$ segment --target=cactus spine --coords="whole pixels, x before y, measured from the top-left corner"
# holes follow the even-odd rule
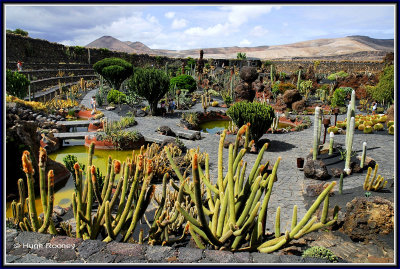
[[[334,136],[334,133],[332,132],[330,132],[330,136],[329,149],[328,155],[332,155],[333,153]]]
[[[364,164],[365,162],[366,156],[367,142],[363,142],[363,149],[361,158],[360,163],[360,168],[364,169],[362,168],[364,168]]]
[[[347,131],[349,135],[347,143],[346,154],[345,167],[344,171],[349,175],[351,172],[350,166],[350,162],[352,150],[353,138],[354,134],[355,118],[353,117],[351,117],[349,128]]]
[[[319,124],[320,112],[321,108],[320,107],[316,107],[315,109],[314,126],[314,136],[313,153],[313,160],[315,160],[317,159],[318,151],[318,147],[319,143],[318,138],[319,138],[318,133],[319,129],[320,129],[318,125]]]

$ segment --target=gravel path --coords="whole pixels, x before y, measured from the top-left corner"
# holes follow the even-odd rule
[[[296,168],[296,157],[306,157],[312,148],[313,138],[313,124],[310,128],[297,132],[293,132],[282,134],[266,134],[261,138],[270,140],[269,147],[264,155],[261,164],[269,160],[271,164],[275,163],[278,157],[282,157],[277,174],[278,180],[274,185],[274,190],[271,195],[269,206],[268,219],[272,221],[267,223],[267,228],[273,229],[276,209],[279,205],[281,208],[281,224],[282,230],[290,228],[292,211],[294,205],[298,205],[298,215],[300,218],[306,213],[306,209],[302,193],[306,185],[322,183],[319,181],[311,179],[306,179],[303,172]],[[375,134],[358,134],[354,136],[353,149],[361,152],[363,142],[366,141],[368,146],[367,152],[367,156],[372,157],[379,165],[379,169],[378,174],[389,180],[389,184],[392,183],[395,173],[394,158],[395,160],[395,141],[394,136]],[[134,127],[128,128],[132,130],[136,130],[144,135],[144,137],[153,137],[162,141],[166,137],[155,132],[158,127],[164,125],[168,126],[174,131],[190,132],[179,126],[179,116],[171,117],[145,116],[147,117],[136,117],[138,124]],[[187,148],[199,147],[201,151],[205,151],[209,153],[210,157],[210,174],[213,182],[216,182],[217,169],[216,165],[218,153],[219,136],[211,134],[201,133],[202,140],[193,141],[182,139]],[[362,185],[365,178],[365,173],[360,174],[352,174],[344,179],[344,189],[351,189]],[[97,90],[93,90],[86,95],[81,103],[90,108],[90,97],[95,94]],[[114,112],[100,109],[108,118],[118,120],[119,116]],[[250,165],[256,160],[257,154],[246,154],[244,160]],[[335,135],[335,142],[344,145],[345,135]],[[201,104],[197,104],[189,110],[189,112],[202,111]],[[343,120],[347,115],[339,115],[337,120]],[[224,148],[224,158],[227,158],[228,150]],[[225,110],[222,108],[216,108],[210,107],[209,110]],[[251,171],[251,167],[247,167],[247,172]],[[332,179],[327,182],[329,182],[337,179]],[[176,110],[176,115],[180,112]]]

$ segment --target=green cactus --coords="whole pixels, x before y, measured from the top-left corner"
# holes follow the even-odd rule
[[[377,131],[381,131],[385,128],[384,127],[381,123],[376,123],[373,127],[374,130]]]
[[[270,106],[261,104],[257,102],[248,102],[244,101],[236,103],[227,110],[227,115],[232,119],[236,126],[242,126],[250,122],[249,131],[250,139],[257,142],[258,140],[270,127],[274,117],[274,109]]]
[[[22,162],[22,166],[27,178],[28,196],[25,200],[25,187],[22,179],[18,180],[18,186],[20,198],[18,203],[13,201],[12,206],[14,222],[18,224],[22,230],[44,233],[48,232],[52,234],[57,234],[52,219],[54,195],[54,174],[53,170],[49,170],[47,178],[47,191],[45,187],[45,170],[47,159],[47,153],[45,149],[40,148],[39,157],[39,177],[41,201],[43,209],[43,219],[38,217],[35,203],[34,182],[33,176],[34,172],[29,151],[23,151]],[[28,212],[29,220],[25,215],[25,205],[26,201],[28,205]]]
[[[363,130],[364,133],[368,134],[373,133],[373,128],[372,127],[368,125],[369,126],[365,126]]]
[[[297,90],[300,91],[301,77],[301,68],[298,72],[297,86]]]
[[[179,202],[175,202],[175,206],[179,212],[189,224],[189,231],[198,247],[202,249],[206,247],[205,243],[213,246],[217,249],[242,250],[257,250],[268,253],[276,250],[292,239],[322,227],[332,225],[336,220],[327,221],[316,223],[316,218],[309,222],[312,216],[324,199],[329,199],[328,194],[336,183],[334,182],[320,195],[301,221],[297,224],[297,206],[295,206],[292,221],[292,233],[287,231],[282,236],[280,230],[280,207],[277,211],[275,223],[276,230],[274,239],[265,235],[268,204],[276,176],[280,158],[275,162],[271,175],[263,172],[268,163],[261,166],[261,161],[268,144],[262,147],[250,172],[245,181],[246,162],[242,162],[242,158],[249,148],[245,147],[240,151],[235,151],[235,144],[230,144],[228,152],[227,172],[224,176],[223,167],[223,147],[226,131],[221,134],[218,161],[218,170],[216,184],[211,184],[208,161],[208,154],[204,172],[198,163],[197,153],[193,155],[192,164],[192,170],[193,188],[189,185],[188,180],[182,176],[171,155],[167,149],[167,156],[180,181],[179,189],[185,191],[195,205],[196,215],[183,208]],[[237,141],[246,133],[249,125],[244,125],[238,132]],[[206,194],[201,193],[201,181],[206,185]],[[326,217],[328,209],[325,205],[323,210]],[[242,246],[248,240],[250,241],[250,245]]]
[[[390,125],[388,129],[388,133],[392,135],[394,135],[394,125]]]
[[[314,246],[307,249],[303,252],[302,257],[308,257],[321,258],[329,260],[331,263],[335,263],[339,262],[338,257],[330,250],[323,247],[315,246]]]
[[[340,174],[339,187],[339,194],[342,194],[343,188],[343,175],[344,177],[343,173]]]

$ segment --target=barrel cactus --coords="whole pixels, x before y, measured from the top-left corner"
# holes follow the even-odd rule
[[[334,126],[330,126],[327,130],[328,133],[334,132],[332,133],[336,134],[338,133],[338,127]]]
[[[392,135],[394,135],[394,125],[390,125],[390,127],[388,129],[388,133]]]
[[[387,123],[387,127],[390,128],[390,126],[394,125],[394,121],[390,121]]]
[[[364,124],[360,124],[357,128],[359,129],[357,130],[363,131],[365,127],[365,125]]]
[[[376,123],[373,127],[373,128],[375,131],[379,131],[383,130],[384,127],[383,126],[381,123]]]
[[[267,132],[271,125],[275,116],[273,108],[271,106],[262,104],[257,102],[250,102],[242,101],[237,103],[230,107],[227,111],[227,115],[232,119],[236,126],[243,126],[250,122],[250,138],[255,141],[259,140],[263,134]]]
[[[371,126],[367,125],[366,127],[365,125],[363,132],[367,134],[372,133],[373,133],[373,128]]]

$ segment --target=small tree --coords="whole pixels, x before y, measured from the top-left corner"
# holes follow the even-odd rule
[[[30,83],[30,82],[26,77],[26,76],[18,72],[14,72],[10,70],[6,69],[6,90],[7,94],[15,96],[22,99],[23,98],[28,94],[28,87]]]
[[[237,59],[239,60],[243,60],[247,59],[246,53],[238,52],[237,55]]]
[[[128,95],[135,94],[139,95],[147,100],[150,106],[150,110],[152,115],[156,115],[157,111],[157,105],[160,99],[168,92],[169,88],[170,80],[164,71],[152,68],[135,68],[134,73],[128,84]]]
[[[94,70],[99,74],[104,77],[104,78],[115,90],[119,90],[122,82],[131,76],[133,72],[133,68],[131,64],[124,60],[119,58],[106,58],[97,62],[93,66]]]
[[[175,87],[176,85],[176,89],[185,89],[189,91],[189,93],[190,93],[194,92],[197,88],[196,80],[192,77],[193,76],[183,74],[173,78],[171,78],[170,83],[170,88],[172,91]]]

